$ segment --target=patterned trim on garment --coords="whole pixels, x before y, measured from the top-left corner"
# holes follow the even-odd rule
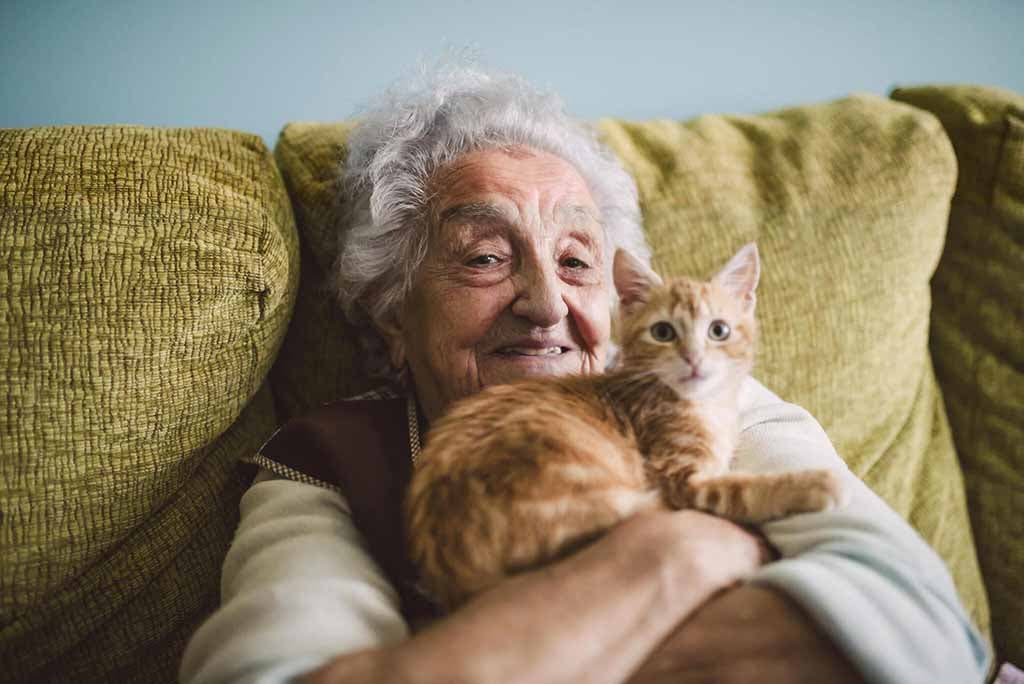
[[[295,481],[324,488],[340,494],[343,493],[340,487],[323,481],[272,460],[266,457],[261,453],[256,454],[240,459],[244,462],[252,464],[266,469],[278,476],[286,479]]]
[[[337,486],[313,477],[285,465],[272,460],[263,455],[262,450],[281,430],[283,426],[277,429],[263,444],[257,452],[240,458],[241,462],[261,467],[283,478],[321,487],[342,494],[341,488]],[[384,400],[397,398],[401,395],[391,386],[385,385],[355,396],[342,399],[346,401],[363,400]]]
[[[347,401],[364,400],[380,400],[393,399],[400,396],[399,392],[391,385],[385,385],[354,396],[343,399]]]

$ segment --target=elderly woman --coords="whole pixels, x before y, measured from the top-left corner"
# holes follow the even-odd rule
[[[983,642],[965,616],[943,564],[907,524],[850,474],[853,502],[844,511],[803,515],[770,524],[762,531],[782,559],[772,562],[762,538],[732,523],[693,511],[651,513],[634,517],[570,558],[508,581],[411,635],[410,621],[423,616],[401,580],[401,543],[381,520],[394,520],[400,502],[378,494],[407,480],[413,437],[457,400],[490,385],[528,376],[602,372],[613,356],[609,330],[615,299],[610,276],[610,257],[619,246],[647,258],[634,184],[608,151],[563,112],[560,101],[512,77],[456,67],[389,95],[351,134],[345,172],[348,212],[341,230],[336,286],[345,311],[381,344],[395,380],[389,388],[357,401],[338,402],[289,424],[253,459],[264,467],[242,501],[241,523],[223,568],[223,606],[197,631],[184,657],[181,679],[191,682],[276,682],[304,676],[315,682],[456,682],[788,681],[981,682],[988,662]],[[746,471],[843,465],[815,420],[751,380],[744,390],[739,460]]]

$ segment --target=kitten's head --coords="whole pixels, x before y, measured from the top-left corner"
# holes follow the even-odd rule
[[[707,398],[725,389],[737,386],[752,368],[757,331],[755,317],[755,291],[761,270],[756,244],[750,243],[742,248],[710,281],[703,282],[685,277],[665,281],[630,254],[620,249],[614,259],[614,280],[621,302],[619,328],[621,343],[620,368],[654,372],[683,398],[699,400]]]

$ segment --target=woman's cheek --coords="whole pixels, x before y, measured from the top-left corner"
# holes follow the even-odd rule
[[[581,338],[580,342],[587,351],[603,353],[610,338],[611,327],[610,314],[610,296],[605,287],[596,287],[583,289],[574,297],[569,299],[568,304],[575,327]]]
[[[454,339],[460,340],[461,346],[472,347],[484,339],[505,308],[511,304],[511,287],[500,285],[494,287],[484,288],[467,288],[447,303],[452,322],[450,332]]]

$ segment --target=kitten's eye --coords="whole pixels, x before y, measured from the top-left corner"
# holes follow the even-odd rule
[[[731,331],[730,327],[724,320],[713,320],[708,329],[708,334],[711,339],[717,341],[723,341],[729,338]]]
[[[669,342],[676,339],[676,332],[672,325],[664,321],[660,321],[651,326],[650,331],[653,338],[659,342]]]

